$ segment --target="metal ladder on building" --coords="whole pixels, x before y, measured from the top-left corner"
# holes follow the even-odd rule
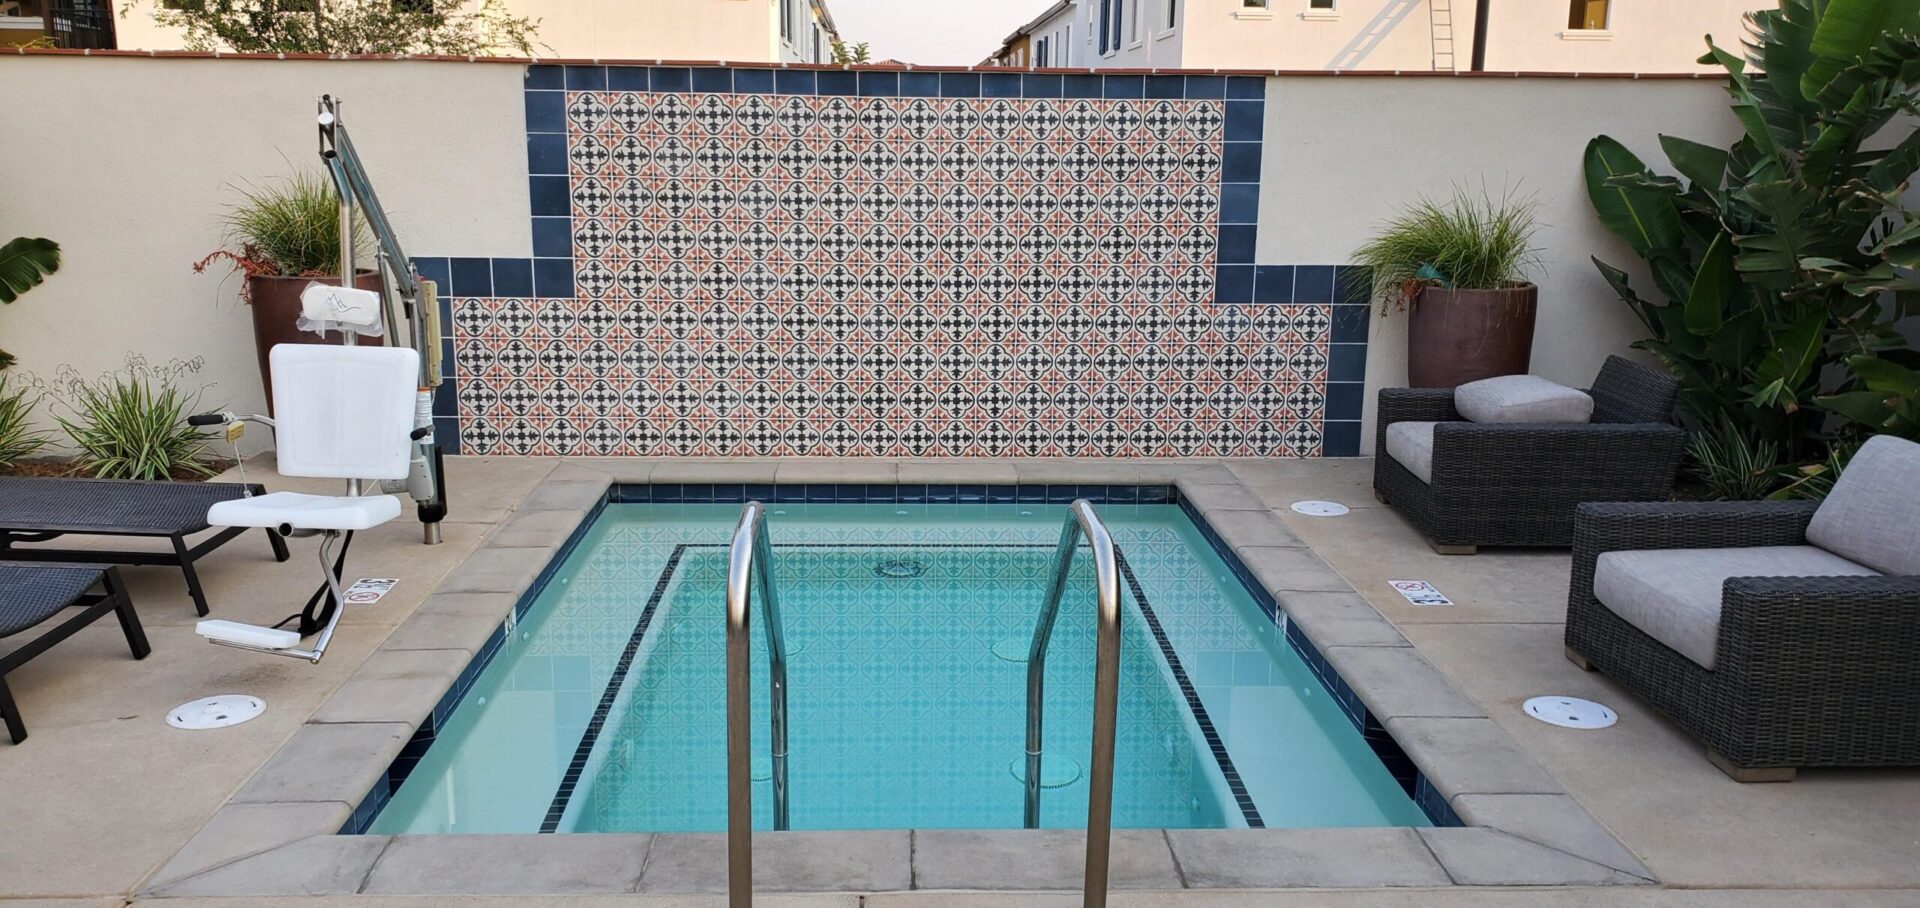
[[[1456,71],[1451,0],[1429,0],[1433,69],[1437,71]]]
[[[727,623],[725,649],[726,656],[728,887],[730,908],[750,908],[752,901],[751,717],[749,613],[757,586],[768,642],[772,754],[773,822],[775,831],[789,829],[788,749],[785,646],[769,543],[765,528],[765,505],[756,501],[745,504],[731,541],[726,593]]]
[[[1027,710],[1024,827],[1038,828],[1042,780],[1044,683],[1045,661],[1054,625],[1080,539],[1086,538],[1093,558],[1097,620],[1092,752],[1089,782],[1083,905],[1087,908],[1103,908],[1107,898],[1121,633],[1118,565],[1112,539],[1090,503],[1083,499],[1071,503],[1054,559],[1054,573],[1039,615],[1029,652],[1027,671],[1028,706]]]
[[[1041,608],[1029,652],[1024,826],[1038,829],[1042,775],[1044,672],[1052,631],[1080,541],[1086,539],[1093,557],[1097,623],[1093,726],[1083,904],[1086,908],[1104,908],[1107,900],[1121,635],[1118,561],[1110,535],[1090,503],[1083,499],[1071,503],[1056,552],[1053,575]],[[726,588],[726,662],[728,894],[730,908],[752,908],[751,708],[749,620],[756,588],[769,645],[774,829],[789,829],[788,752],[785,645],[763,503],[747,502],[732,537]]]

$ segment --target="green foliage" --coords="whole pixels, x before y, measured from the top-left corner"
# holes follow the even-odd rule
[[[832,44],[832,62],[839,64],[862,64],[870,62],[870,54],[868,42],[862,42],[851,45],[843,41],[835,40]]]
[[[1354,263],[1370,270],[1374,295],[1388,308],[1402,308],[1426,286],[1471,289],[1495,289],[1523,282],[1538,258],[1531,239],[1538,226],[1533,202],[1508,196],[1474,195],[1457,188],[1452,198],[1443,204],[1424,197],[1382,227],[1378,235],[1353,254]]]
[[[1780,464],[1777,446],[1768,440],[1748,438],[1738,426],[1724,423],[1712,428],[1694,432],[1689,438],[1687,472],[1703,484],[1715,498],[1729,500],[1753,500],[1763,498],[1780,485],[1784,472]]]
[[[242,200],[229,208],[225,218],[228,240],[242,252],[215,256],[234,258],[237,266],[250,275],[321,276],[338,274],[340,259],[340,223],[337,193],[330,180],[312,172],[297,174],[275,185],[242,190]],[[356,222],[356,243],[364,226]]]
[[[13,303],[21,294],[43,282],[46,276],[59,269],[60,251],[58,244],[45,238],[18,237],[0,247],[0,304]],[[4,370],[14,362],[14,357],[0,349],[0,370]]]
[[[179,385],[182,378],[201,369],[201,360],[177,361],[161,367],[151,366],[139,357],[130,357],[125,368],[87,381],[65,366],[53,386],[66,413],[55,412],[55,420],[80,454],[77,470],[98,478],[152,479],[162,480],[184,475],[206,477],[215,472],[200,459],[206,437],[184,421],[196,411],[201,391],[188,392]]]
[[[1730,150],[1663,135],[1661,147],[1678,176],[1656,174],[1624,145],[1604,135],[1589,143],[1584,162],[1589,195],[1599,220],[1645,260],[1661,299],[1641,297],[1622,270],[1595,259],[1602,274],[1653,335],[1638,345],[1662,359],[1681,381],[1683,408],[1696,425],[1730,427],[1757,449],[1764,442],[1788,465],[1821,457],[1828,448],[1878,431],[1919,437],[1914,352],[1894,328],[1896,319],[1920,312],[1920,287],[1910,269],[1920,268],[1920,216],[1903,207],[1900,196],[1920,167],[1920,134],[1907,134],[1900,118],[1920,114],[1920,0],[1782,0],[1778,9],[1751,13],[1744,61],[1711,42],[1704,59],[1726,68],[1733,112],[1746,133]],[[1730,456],[1731,441],[1705,446]]]
[[[39,397],[31,387],[10,387],[8,377],[0,374],[0,470],[42,449],[49,441],[47,434],[32,429],[29,423],[31,412]]]
[[[183,30],[186,49],[199,51],[220,50],[259,53],[344,53],[349,54],[532,55],[540,22],[511,14],[501,0],[484,0],[474,7],[447,0],[176,0],[158,7],[152,15],[158,24]]]

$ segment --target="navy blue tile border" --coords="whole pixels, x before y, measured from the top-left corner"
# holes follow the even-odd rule
[[[1328,345],[1328,404],[1324,415],[1322,456],[1358,456],[1361,440],[1359,389],[1339,386],[1364,382],[1368,322],[1364,272],[1349,266],[1259,263],[1254,236],[1259,221],[1262,155],[1268,95],[1265,77],[1194,74],[1013,73],[983,70],[938,72],[699,66],[609,66],[571,64],[527,66],[524,83],[530,201],[533,218],[533,259],[494,260],[490,285],[481,279],[483,259],[453,259],[457,266],[432,275],[446,296],[470,296],[483,286],[493,297],[570,298],[576,295],[565,142],[567,91],[596,90],[674,92],[705,91],[748,93],[893,97],[1162,99],[1220,101],[1223,120],[1216,300],[1225,305],[1315,303],[1335,304]],[[438,435],[457,442],[461,431],[456,409]]]
[[[340,835],[363,835],[418,763],[481,674],[504,647],[509,629],[517,625],[610,503],[740,503],[750,500],[779,502],[992,504],[1001,503],[1066,503],[1081,497],[1098,503],[1177,504],[1266,615],[1284,628],[1284,636],[1391,774],[1435,826],[1454,827],[1466,825],[1309,639],[1287,618],[1279,604],[1189,501],[1172,485],[835,484],[690,483],[614,485],[579,524],[514,607],[511,619],[496,629],[343,826]],[[1199,703],[1122,555],[1121,568],[1191,707]],[[676,548],[635,629],[620,665],[626,666],[670,577],[683,546]],[[1215,734],[1207,739],[1251,825],[1258,825],[1258,816]],[[590,725],[568,771],[576,781],[597,726]],[[594,716],[602,719],[624,671],[617,671]],[[551,806],[541,832],[551,832],[559,817]],[[1194,713],[1204,731],[1212,727],[1202,707]],[[565,802],[556,791],[557,810],[564,812]]]

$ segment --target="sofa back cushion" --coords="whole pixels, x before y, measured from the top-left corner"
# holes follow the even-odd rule
[[[1807,535],[1809,541],[1831,552],[1890,575],[1920,575],[1920,444],[1889,436],[1875,436],[1860,448],[1812,519]]]
[[[1455,389],[1455,408],[1465,419],[1478,423],[1584,423],[1589,421],[1594,407],[1593,399],[1585,392],[1564,386],[1535,375],[1509,375],[1485,379],[1464,384]]]

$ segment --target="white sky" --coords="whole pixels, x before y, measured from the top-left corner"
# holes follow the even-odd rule
[[[935,65],[961,65],[977,63],[999,47],[1003,38],[1050,6],[1054,0],[826,0],[828,8],[844,40],[851,44],[868,41],[873,61],[891,59],[909,63]]]

